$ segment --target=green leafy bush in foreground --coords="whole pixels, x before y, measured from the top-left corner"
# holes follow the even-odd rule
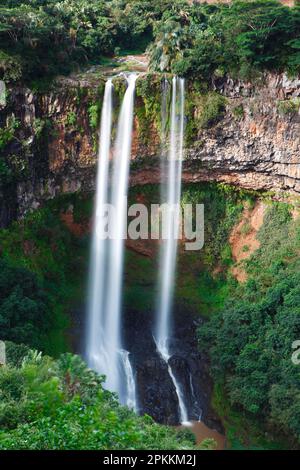
[[[115,396],[102,388],[103,377],[86,367],[80,357],[67,353],[56,360],[31,350],[25,346],[6,343],[8,364],[0,369],[0,450],[11,449],[143,449],[194,449],[194,436],[187,430],[182,431],[156,424],[149,416],[139,417],[127,408],[119,405]]]

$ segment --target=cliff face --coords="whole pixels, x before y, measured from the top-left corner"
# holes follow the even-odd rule
[[[216,88],[224,95],[228,97],[225,116],[218,124],[205,131],[200,131],[197,137],[201,139],[202,145],[197,144],[188,151],[187,159],[195,163],[196,171],[191,179],[213,179],[238,185],[246,188],[278,192],[286,191],[292,194],[300,194],[300,79],[288,80],[285,75],[277,76],[268,75],[264,85],[260,86],[230,81],[216,84]],[[190,178],[187,171],[186,178]]]
[[[200,91],[192,82],[186,86],[187,138],[183,177],[185,182],[212,181],[221,181],[256,190],[272,191],[279,196],[284,192],[290,195],[300,195],[300,79],[289,80],[285,75],[266,75],[261,83],[254,84],[222,79],[214,84],[215,92]],[[5,226],[11,220],[24,214],[28,209],[38,207],[44,200],[62,193],[94,190],[96,161],[97,131],[104,83],[102,79],[76,78],[59,80],[51,91],[35,93],[25,87],[9,90],[7,102],[0,104],[0,124],[2,129],[10,132],[0,150],[2,165],[0,169],[0,225]],[[133,141],[131,180],[132,185],[159,182],[160,125],[161,76],[142,74],[137,83],[136,112]],[[124,86],[123,79],[118,79],[115,84],[115,121]]]

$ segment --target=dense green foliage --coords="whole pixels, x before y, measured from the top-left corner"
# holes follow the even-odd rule
[[[173,3],[169,0],[139,0],[113,0],[109,1],[101,0],[2,0],[0,8],[0,77],[8,81],[15,81],[21,78],[34,80],[44,77],[50,77],[59,73],[66,73],[75,68],[91,62],[100,63],[103,56],[112,56],[115,52],[119,53],[127,49],[134,50],[144,50],[147,44],[152,37],[152,23],[161,18],[162,12],[173,10]]]
[[[49,327],[51,315],[43,287],[37,276],[25,268],[12,266],[7,261],[0,259],[0,324],[1,338],[8,339],[14,341],[20,341],[40,347],[43,343],[42,339],[45,335]]]
[[[212,76],[219,77],[227,73],[244,78],[248,78],[264,70],[287,70],[294,74],[300,71],[300,9],[298,4],[293,8],[289,8],[280,4],[277,0],[256,0],[250,1],[234,0],[229,4],[207,5],[191,4],[178,2],[176,13],[168,11],[163,14],[161,21],[155,24],[155,35],[153,43],[150,47],[152,67],[162,71],[172,71],[181,75],[189,75],[201,80],[210,80]]]
[[[23,342],[53,355],[65,351],[67,347],[65,335],[65,330],[68,324],[68,318],[65,312],[70,312],[73,303],[82,299],[84,286],[82,282],[88,260],[87,243],[86,237],[76,237],[68,228],[61,218],[61,214],[68,210],[74,202],[74,219],[79,218],[82,224],[86,223],[86,213],[85,205],[90,206],[91,200],[71,196],[50,202],[43,208],[29,215],[22,221],[14,223],[7,229],[0,230],[0,248],[2,257],[1,264],[0,299],[1,339],[9,339],[18,343]]]
[[[252,76],[263,70],[287,70],[294,74],[300,71],[300,5],[291,8],[282,5],[276,0],[233,0],[232,4],[205,5],[185,0],[112,0],[108,1],[100,0],[3,0],[0,9],[0,77],[8,81],[15,81],[22,78],[33,80],[69,72],[73,69],[88,63],[100,63],[103,57],[115,55],[127,50],[144,51],[148,43],[152,68],[161,71],[169,71],[203,80],[210,80],[212,76],[218,77],[227,73],[244,77]]]
[[[0,368],[0,449],[29,449],[33,450],[48,449],[91,449],[95,450],[104,449],[189,449],[194,448],[194,436],[186,431],[180,431],[155,424],[149,416],[139,417],[126,408],[119,405],[114,395],[102,388],[102,378],[88,368],[79,357],[66,353],[55,361],[49,357],[44,356],[21,345],[7,344],[8,365]]]
[[[263,225],[258,234],[261,245],[259,249],[246,263],[248,278],[246,283],[238,285],[227,300],[225,307],[199,330],[201,348],[209,348],[212,361],[212,370],[217,383],[225,383],[225,388],[231,404],[249,416],[268,424],[271,429],[276,430],[299,442],[300,438],[300,375],[299,366],[294,365],[291,360],[293,351],[292,342],[300,338],[300,299],[299,295],[300,271],[299,249],[300,245],[300,230],[299,221],[292,220],[288,205],[274,203],[267,212]]]

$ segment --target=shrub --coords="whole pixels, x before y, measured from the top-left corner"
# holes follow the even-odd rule
[[[18,342],[24,342],[39,347],[41,346],[42,335],[46,332],[49,324],[50,313],[48,309],[45,293],[41,281],[32,273],[27,269],[10,265],[5,259],[0,259],[0,314],[1,336],[2,339]]]
[[[242,119],[244,116],[244,109],[242,104],[239,105],[233,108],[232,112],[234,117],[238,119]]]
[[[278,110],[280,114],[286,115],[295,114],[299,113],[300,107],[300,98],[291,98],[293,99],[279,101],[277,105]]]
[[[226,104],[226,98],[219,94],[214,92],[209,92],[204,98],[201,114],[199,119],[199,123],[202,128],[206,128],[214,124],[220,120],[224,116]]]
[[[22,75],[22,66],[21,61],[19,57],[8,54],[2,50],[0,50],[0,78],[6,82],[14,82],[20,79]]]

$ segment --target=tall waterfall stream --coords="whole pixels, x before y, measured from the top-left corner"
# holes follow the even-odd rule
[[[188,415],[181,386],[175,375],[169,362],[171,355],[169,349],[169,342],[172,331],[170,315],[171,314],[173,297],[174,292],[177,248],[177,239],[179,224],[179,218],[181,191],[181,175],[183,148],[184,132],[184,80],[173,76],[172,85],[171,116],[170,141],[168,158],[164,165],[167,169],[166,174],[167,178],[166,191],[162,192],[164,200],[167,204],[168,209],[167,214],[166,232],[167,236],[162,245],[159,279],[159,293],[155,335],[154,335],[157,348],[161,356],[168,366],[169,373],[175,388],[178,399],[181,423],[188,423]]]
[[[111,79],[106,82],[102,112],[99,148],[95,212],[90,266],[90,283],[88,317],[88,333],[86,349],[86,353],[89,365],[100,373],[106,376],[106,388],[117,393],[121,402],[135,409],[136,407],[134,378],[130,362],[129,353],[122,347],[121,326],[121,311],[124,243],[123,234],[126,227],[126,216],[127,208],[125,203],[128,189],[128,181],[133,119],[134,98],[136,75],[131,75],[127,77],[128,85],[123,100],[118,120],[116,141],[113,147],[113,170],[111,192],[109,188],[109,158],[111,146],[112,111],[112,99],[113,87]],[[106,210],[109,203],[114,207],[115,211],[111,226],[111,238],[104,238]]]

